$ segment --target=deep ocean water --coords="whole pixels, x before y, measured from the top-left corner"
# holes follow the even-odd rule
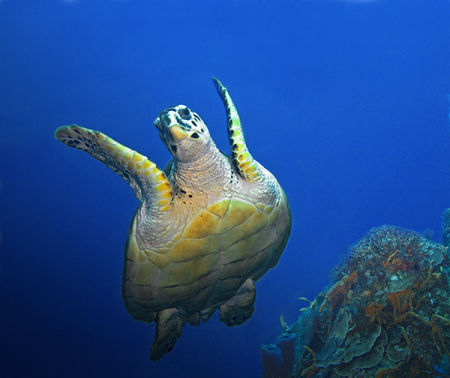
[[[281,331],[280,313],[289,324],[299,316],[300,296],[312,299],[328,284],[329,271],[344,257],[347,248],[373,227],[390,224],[421,232],[430,227],[439,242],[442,211],[450,205],[450,43],[450,1],[375,0],[371,1],[305,0],[208,2],[203,0],[150,2],[140,0],[0,1],[0,224],[1,228],[0,261],[0,377],[257,377],[261,376],[260,344],[272,342]],[[162,110],[175,104],[185,104],[202,116],[219,148],[228,153],[225,112],[210,78],[215,75],[227,86],[242,118],[247,144],[254,157],[275,175],[289,197],[293,218],[291,238],[279,264],[257,283],[256,311],[246,324],[230,329],[218,321],[218,313],[200,327],[186,326],[173,351],[158,362],[151,362],[149,353],[155,327],[135,322],[126,312],[120,295],[123,251],[127,229],[138,202],[126,183],[92,157],[64,146],[52,137],[58,126],[74,123],[102,132],[145,155],[163,168],[170,156],[151,123]]]

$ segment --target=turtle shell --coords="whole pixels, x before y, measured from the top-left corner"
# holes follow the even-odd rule
[[[150,322],[154,319],[157,310],[174,307],[183,307],[191,314],[229,300],[249,276],[256,281],[277,263],[286,245],[290,230],[290,212],[285,194],[282,191],[282,195],[274,205],[254,204],[240,198],[226,199],[215,202],[196,212],[188,222],[180,228],[171,241],[159,248],[153,250],[140,248],[136,239],[136,215],[132,220],[125,249],[125,259],[123,281],[123,296],[127,309],[135,319]]]

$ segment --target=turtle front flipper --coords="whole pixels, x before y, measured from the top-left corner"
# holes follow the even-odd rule
[[[172,200],[172,190],[171,185],[165,173],[146,157],[122,145],[101,132],[88,129],[75,125],[59,127],[55,133],[55,138],[62,142],[68,146],[84,151],[103,163],[119,175],[130,185],[134,192],[137,199],[142,202],[144,198],[153,198],[152,206],[158,207],[160,211],[167,211]]]
[[[240,175],[248,182],[256,182],[261,180],[263,175],[259,166],[258,162],[254,160],[247,147],[246,144],[239,114],[230,96],[228,91],[219,80],[213,77],[213,81],[218,92],[221,97],[226,109],[227,117],[228,136],[231,149],[233,162]]]

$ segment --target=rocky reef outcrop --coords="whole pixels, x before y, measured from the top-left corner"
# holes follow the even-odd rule
[[[293,356],[283,358],[293,361],[292,371],[286,376],[327,378],[340,377],[450,377],[450,269],[447,245],[436,243],[419,233],[392,226],[382,226],[371,230],[367,235],[350,247],[346,260],[332,271],[332,284],[316,297],[309,307],[302,309],[299,317],[293,325],[284,327],[281,337],[295,337],[295,347],[291,348]],[[450,209],[444,213],[443,235],[450,234]],[[444,244],[448,242],[449,238],[443,238]]]

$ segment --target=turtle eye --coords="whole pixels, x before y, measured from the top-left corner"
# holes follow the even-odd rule
[[[198,139],[199,137],[198,133],[196,132],[194,132],[191,136],[191,138]]]
[[[190,110],[186,107],[181,109],[178,112],[182,119],[188,120],[191,119],[191,115]]]

